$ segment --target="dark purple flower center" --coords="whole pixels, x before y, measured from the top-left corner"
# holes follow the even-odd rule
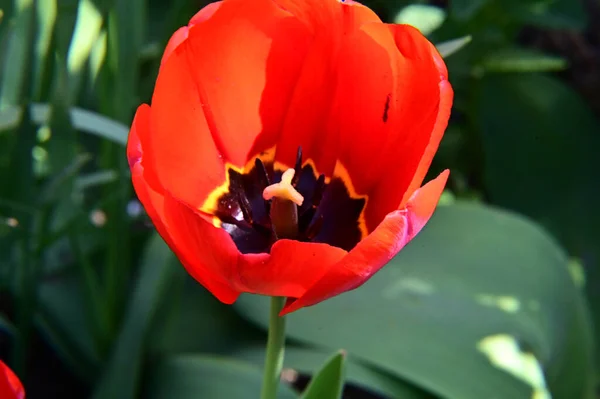
[[[361,240],[362,234],[359,225],[359,219],[366,203],[365,198],[352,198],[342,178],[332,177],[327,184],[324,174],[317,176],[310,163],[303,163],[301,149],[299,149],[294,169],[296,172],[292,180],[292,185],[304,198],[302,206],[292,205],[296,207],[297,241],[324,243],[350,251]],[[222,221],[222,228],[230,234],[241,253],[260,253],[269,252],[272,245],[278,238],[275,232],[271,209],[272,203],[275,199],[267,201],[263,199],[263,190],[271,184],[281,181],[282,171],[274,170],[272,162],[264,163],[257,156],[253,168],[242,174],[228,167],[229,186],[228,191],[219,198],[215,215]]]

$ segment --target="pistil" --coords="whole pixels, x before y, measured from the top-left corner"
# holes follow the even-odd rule
[[[280,182],[266,187],[263,191],[263,198],[267,201],[271,200],[270,211],[270,217],[274,234],[276,239],[299,239],[298,214],[298,206],[301,206],[304,200],[303,196],[296,190],[292,183],[295,173],[295,169],[288,169],[283,174]]]

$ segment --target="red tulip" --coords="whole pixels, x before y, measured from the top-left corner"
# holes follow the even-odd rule
[[[0,360],[0,399],[25,399],[25,394],[24,389],[20,381],[13,371]]]
[[[282,315],[360,286],[389,261],[420,231],[433,213],[446,182],[449,171],[420,187],[447,125],[453,96],[444,62],[433,45],[411,26],[385,24],[368,8],[352,1],[326,0],[227,0],[206,6],[172,36],[163,57],[151,105],[140,105],[133,122],[127,149],[135,190],[157,229],[191,275],[224,303],[233,303],[242,292],[289,297]],[[282,172],[292,169],[281,184]]]

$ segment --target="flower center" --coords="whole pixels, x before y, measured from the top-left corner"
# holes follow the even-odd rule
[[[228,166],[229,187],[218,199],[213,214],[220,222],[221,228],[228,231],[241,253],[255,253],[268,252],[275,241],[279,239],[292,239],[300,241],[326,243],[349,251],[359,242],[363,235],[358,222],[366,203],[366,198],[355,198],[351,196],[343,179],[336,177],[328,179],[322,174],[317,176],[310,161],[303,164],[301,147],[298,149],[295,166],[283,172],[275,169],[272,162],[265,163],[257,157],[252,168],[244,173]]]

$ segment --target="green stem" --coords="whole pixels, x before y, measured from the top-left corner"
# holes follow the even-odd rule
[[[285,342],[285,317],[279,317],[279,313],[285,304],[285,297],[272,297],[271,301],[269,327],[262,389],[260,399],[275,399],[279,385],[281,372],[283,365]]]

